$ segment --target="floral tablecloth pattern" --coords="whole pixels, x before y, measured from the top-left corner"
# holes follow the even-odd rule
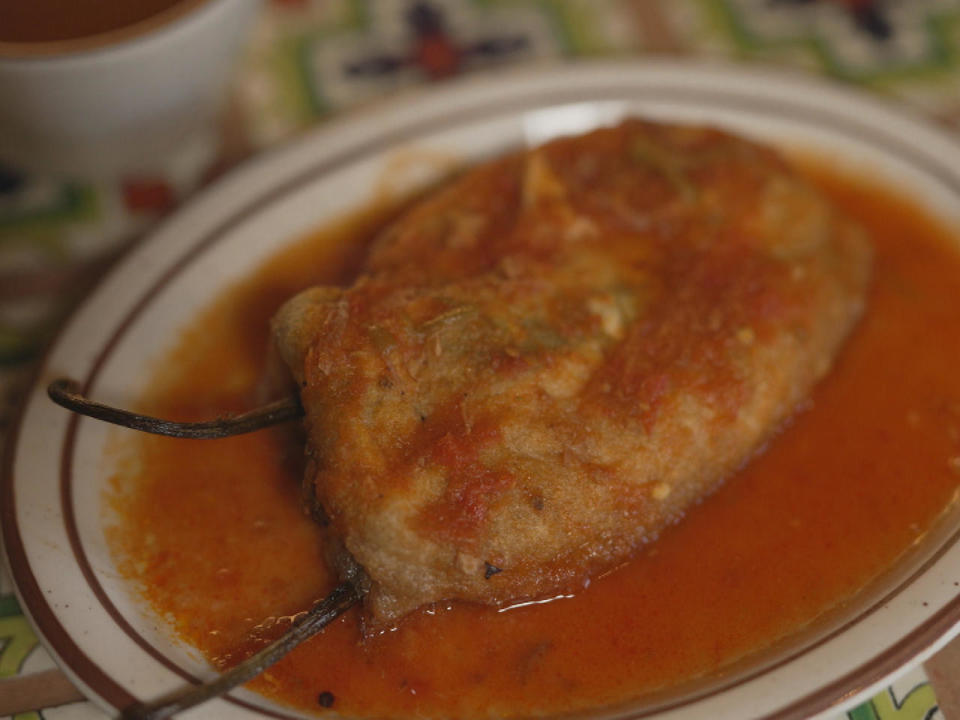
[[[503,67],[585,57],[667,55],[761,64],[821,75],[886,95],[960,135],[960,0],[268,0],[252,32],[236,76],[216,165],[201,169],[189,158],[174,158],[156,175],[130,177],[108,184],[25,176],[13,168],[0,166],[0,448],[26,384],[32,363],[72,307],[121,253],[200,186],[241,159],[298,134],[333,115],[418,85],[446,82],[460,73],[495,72]],[[0,694],[3,678],[40,672],[54,667],[17,604],[9,580],[0,572]],[[923,668],[918,668],[845,716],[851,720],[927,720],[944,717]],[[100,720],[105,715],[89,702],[75,702],[16,715],[17,720]]]

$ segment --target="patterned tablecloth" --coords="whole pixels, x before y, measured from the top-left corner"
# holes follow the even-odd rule
[[[0,167],[0,445],[34,359],[70,308],[123,250],[204,182],[242,158],[307,129],[327,117],[419,83],[441,82],[460,73],[484,72],[500,66],[574,57],[656,54],[688,55],[798,68],[892,96],[960,134],[960,0],[444,0],[270,0],[253,29],[235,80],[217,163],[201,172],[196,158],[176,158],[157,176],[129,177],[109,185],[26,177],[12,168]],[[8,680],[37,676],[38,685],[48,683],[53,665],[18,608],[8,579],[0,574],[0,717],[13,693]],[[944,716],[929,678],[950,673],[930,664],[907,674],[869,702],[846,714],[852,720],[920,720]],[[17,720],[78,720],[105,717],[92,704],[78,700],[70,687],[50,687],[50,701],[63,704],[17,715]],[[948,676],[939,688],[942,706],[952,692]]]

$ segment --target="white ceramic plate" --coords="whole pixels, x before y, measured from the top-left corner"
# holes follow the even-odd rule
[[[197,311],[268,257],[312,228],[370,200],[386,168],[393,167],[392,183],[408,188],[434,181],[445,167],[419,163],[398,172],[397,155],[412,147],[466,163],[515,147],[608,124],[629,113],[680,122],[716,124],[759,139],[815,151],[895,183],[960,231],[960,149],[942,134],[872,99],[803,79],[735,68],[669,63],[584,64],[481,78],[425,92],[348,117],[253,162],[212,188],[174,217],[124,261],[80,308],[44,361],[5,460],[2,487],[2,522],[7,557],[23,604],[48,647],[79,686],[108,710],[163,694],[190,679],[211,677],[213,671],[197,654],[179,644],[138,605],[108,554],[101,521],[102,487],[110,469],[104,450],[110,430],[101,423],[72,416],[47,400],[44,387],[54,377],[73,376],[96,398],[123,406],[142,391],[148,369]],[[890,573],[842,612],[810,633],[710,681],[621,714],[630,717],[741,719],[748,717],[806,717],[835,712],[865,697],[896,673],[931,654],[957,632],[960,619],[960,518],[948,518]],[[204,717],[291,717],[291,713],[243,689],[190,713]]]

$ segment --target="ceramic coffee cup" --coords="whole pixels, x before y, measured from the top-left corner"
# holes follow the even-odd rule
[[[234,63],[260,0],[180,0],[159,13],[128,26],[98,34],[48,42],[0,42],[0,162],[26,172],[67,176],[106,177],[149,171],[174,155],[198,157],[213,151],[217,117]]]

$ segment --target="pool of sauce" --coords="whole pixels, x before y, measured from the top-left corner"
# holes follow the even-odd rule
[[[101,0],[30,0],[22,2],[13,1],[0,2],[0,42],[11,43],[33,43],[54,42],[86,37],[118,30],[144,21],[168,11],[184,0],[127,0],[108,2]]]
[[[868,312],[811,400],[758,458],[629,563],[594,582],[577,596],[500,611],[462,604],[422,609],[389,631],[364,639],[355,609],[252,682],[253,689],[297,708],[376,717],[481,717],[566,712],[629,700],[715,671],[808,626],[890,567],[951,503],[960,484],[960,332],[960,256],[955,239],[917,207],[892,191],[812,165],[807,169],[816,182],[871,233],[877,250]],[[109,494],[118,519],[109,534],[118,561],[152,608],[216,665],[225,669],[276,636],[334,584],[324,567],[318,531],[298,506],[302,448],[295,428],[282,428],[217,442],[140,438]],[[160,367],[142,409],[187,420],[248,408],[257,401],[266,355],[268,319],[283,300],[309,284],[348,280],[366,242],[392,211],[375,209],[327,228],[280,255],[201,314]]]

